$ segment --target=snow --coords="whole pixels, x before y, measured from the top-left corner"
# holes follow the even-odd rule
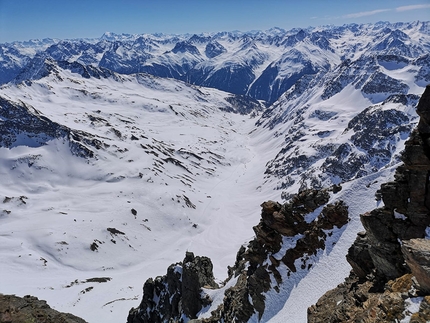
[[[400,321],[400,323],[409,323],[411,318],[411,315],[418,312],[420,307],[420,305],[423,299],[423,297],[412,297],[414,298],[409,298],[405,300],[405,302],[407,306],[404,312],[405,318]]]
[[[368,202],[373,201],[375,192],[378,187],[374,181],[379,178],[389,178],[393,176],[394,167],[383,172],[374,174],[342,185],[343,187],[342,191],[333,196],[333,198],[348,201],[350,221],[347,225],[346,229],[341,233],[340,237],[334,237],[335,244],[332,249],[328,248],[319,258],[318,261],[309,272],[303,272],[304,278],[297,275],[297,279],[289,279],[282,288],[280,295],[273,291],[271,297],[274,301],[270,303],[272,308],[265,312],[261,322],[279,323],[290,322],[307,322],[307,313],[306,309],[317,302],[320,297],[328,290],[332,289],[344,281],[345,277],[349,275],[351,268],[345,257],[345,250],[347,250],[355,239],[357,233],[363,230],[359,217],[359,215],[371,210],[376,207],[376,200],[373,204]],[[362,189],[369,183],[374,183],[366,189]],[[287,293],[289,298],[285,299],[285,293]]]
[[[405,220],[408,218],[405,215],[398,212],[397,211],[395,208],[394,213],[394,217],[397,219]]]
[[[87,160],[71,155],[67,140],[53,139],[38,147],[20,145],[10,149],[0,148],[0,196],[14,197],[11,201],[3,204],[4,211],[0,214],[0,260],[2,293],[31,294],[46,300],[55,309],[76,314],[91,322],[103,321],[116,322],[126,319],[129,308],[138,305],[144,280],[163,274],[171,263],[182,260],[187,250],[214,259],[214,275],[221,281],[227,277],[227,265],[233,265],[239,246],[253,237],[252,224],[258,223],[261,203],[266,199],[280,200],[279,192],[263,186],[265,162],[270,144],[265,133],[253,132],[255,119],[240,115],[222,112],[219,108],[229,104],[223,99],[230,94],[212,89],[197,89],[180,82],[149,77],[137,79],[133,76],[123,78],[122,83],[112,80],[82,79],[69,71],[60,70],[62,81],[51,75],[47,87],[34,82],[32,86],[4,87],[1,94],[10,98],[20,98],[55,122],[96,135],[111,147],[95,151],[98,158]],[[175,151],[172,157],[180,161],[189,171],[168,162],[155,164],[167,156],[169,149]],[[83,282],[91,277],[109,277],[113,279],[103,283]],[[106,228],[114,228],[126,234],[112,235]],[[195,209],[187,206],[184,195],[195,205]],[[97,243],[97,251],[89,250],[92,243]],[[120,138],[113,132],[113,128],[122,133]],[[129,140],[133,133],[139,140]],[[26,195],[25,204],[18,199]],[[132,208],[138,212],[135,216],[130,212]],[[185,152],[194,153],[200,160]],[[82,282],[69,287],[76,280]],[[154,151],[159,157],[145,151]]]
[[[144,75],[120,75],[107,79],[86,79],[66,70],[58,69],[58,78],[54,73],[29,85],[8,85],[0,87],[0,95],[16,102],[21,101],[32,106],[54,122],[91,134],[107,145],[96,151],[96,158],[87,160],[71,155],[67,138],[32,137],[20,135],[11,149],[0,148],[0,235],[0,292],[22,295],[31,294],[46,300],[55,309],[75,314],[90,322],[124,322],[130,308],[138,306],[146,278],[163,275],[169,265],[182,260],[186,251],[210,257],[214,264],[214,275],[219,282],[227,278],[227,266],[234,264],[237,250],[254,237],[252,227],[260,221],[260,204],[267,200],[281,201],[281,194],[297,193],[304,170],[320,174],[323,157],[305,169],[296,169],[292,176],[296,182],[282,191],[278,189],[284,179],[265,174],[268,161],[274,160],[285,145],[289,130],[295,126],[297,113],[304,118],[298,130],[303,130],[303,136],[293,144],[296,155],[315,156],[318,147],[348,142],[353,132],[345,131],[350,120],[381,97],[365,98],[352,82],[327,100],[321,98],[325,83],[316,75],[314,85],[297,98],[281,97],[272,107],[272,115],[259,126],[254,126],[257,119],[220,110],[231,105],[224,99],[231,94],[213,89],[194,87],[181,82]],[[393,177],[394,161],[376,173],[342,184],[343,189],[331,198],[344,200],[349,207],[351,220],[345,229],[337,231],[331,240],[336,243],[312,259],[312,268],[294,275],[281,286],[280,292],[267,292],[267,308],[261,322],[306,322],[306,310],[323,294],[343,281],[351,269],[345,258],[346,251],[362,228],[359,215],[378,206],[373,196],[380,184]],[[187,53],[173,55],[170,51],[176,42],[186,40],[189,35],[120,35],[106,33],[100,38],[126,41],[116,52],[127,57],[129,45],[140,37],[149,42],[156,40],[147,64],[166,62],[172,65],[192,61],[196,68],[218,69],[257,60],[252,70],[257,79],[272,62],[280,63],[282,77],[300,69],[300,64],[281,65],[297,59],[297,52],[280,46],[276,48],[260,40],[244,44],[229,36],[244,36],[244,32],[211,34],[228,51],[210,60]],[[374,45],[374,34],[363,25],[359,40],[353,31],[347,29],[340,38],[330,40],[334,52],[321,50],[307,41],[296,46],[314,64],[320,66],[334,65],[347,58],[356,59]],[[409,66],[380,61],[377,70],[408,85],[410,94],[422,94],[423,87],[414,80],[416,71]],[[206,317],[223,299],[223,291],[235,283],[235,278],[220,290],[204,290],[214,301],[211,307],[201,310],[200,317]],[[20,52],[35,55],[35,48],[44,48],[59,40],[49,40],[34,47],[21,45]],[[381,107],[403,110],[414,120],[414,107],[390,103]],[[284,248],[293,247],[300,237],[284,238]],[[407,32],[417,42],[419,24]],[[243,46],[248,46],[249,56],[235,55]],[[316,117],[316,110],[331,116],[324,120]],[[87,279],[96,277],[111,277],[102,283]],[[393,149],[400,150],[406,138],[402,137]],[[305,218],[309,223],[319,213],[319,209]],[[194,44],[202,54],[206,45],[202,42]],[[106,228],[115,228],[125,234],[113,234]],[[323,184],[338,182],[339,178],[328,178]],[[411,300],[409,311],[413,313],[415,300]],[[275,119],[273,130],[265,126]],[[299,30],[292,30],[283,37],[294,35]],[[280,272],[287,275],[287,269],[280,266]],[[97,246],[96,252],[90,249],[91,244]],[[101,60],[101,52],[94,60]],[[258,321],[255,315],[250,322]]]

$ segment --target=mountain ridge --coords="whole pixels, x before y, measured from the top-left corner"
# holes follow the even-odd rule
[[[90,322],[124,320],[140,298],[142,282],[158,275],[189,251],[213,258],[213,275],[218,286],[230,275],[225,269],[235,262],[237,250],[248,245],[255,237],[276,229],[283,211],[267,212],[263,221],[259,212],[261,201],[279,201],[282,206],[294,195],[341,185],[343,190],[330,194],[330,204],[342,199],[347,204],[350,220],[330,237],[332,243],[308,259],[293,254],[294,262],[280,254],[253,267],[249,274],[251,281],[266,270],[264,266],[279,262],[282,270],[271,265],[270,282],[280,290],[258,291],[251,298],[260,308],[249,320],[265,322],[305,322],[307,309],[323,294],[341,283],[350,270],[345,254],[359,232],[363,230],[359,217],[381,203],[373,199],[379,184],[393,177],[407,138],[418,120],[415,108],[428,80],[429,22],[337,26],[283,31],[240,33],[218,32],[217,37],[188,35],[136,37],[130,40],[73,41],[39,44],[34,47],[8,48],[12,56],[2,56],[6,65],[15,56],[15,71],[14,81],[0,86],[0,165],[2,206],[0,210],[0,255],[2,292],[36,296],[45,299],[56,309],[77,314]],[[240,90],[230,92],[149,74],[149,68],[169,76],[182,74],[198,78],[200,83],[228,86],[228,81],[238,79]],[[214,301],[211,311],[222,304],[223,296],[214,289],[208,292]],[[251,88],[266,95],[273,95],[266,101],[248,96]],[[304,216],[307,228],[321,209]],[[283,278],[295,267],[297,271],[280,284],[276,269]],[[205,307],[198,315],[201,320],[210,316],[209,307]],[[10,118],[12,111],[22,112],[23,118]],[[267,299],[264,314],[261,310],[262,295]],[[82,155],[73,147],[89,149]],[[254,232],[249,224],[256,224],[262,222]],[[321,276],[333,278],[321,284]],[[194,263],[190,255],[184,263]]]

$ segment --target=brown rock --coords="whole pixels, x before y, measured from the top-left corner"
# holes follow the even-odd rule
[[[403,241],[402,250],[407,264],[411,270],[417,281],[419,285],[419,289],[426,294],[430,294],[430,240],[422,239],[414,239],[407,241]]]
[[[27,295],[22,298],[14,295],[6,295],[0,294],[0,322],[5,323],[24,323],[28,322],[59,323],[87,323],[84,320],[71,314],[58,312],[50,307],[44,300],[40,300],[36,297]]]
[[[349,249],[346,258],[348,262],[351,266],[355,274],[360,278],[364,278],[371,273],[374,269],[374,265],[371,257],[369,251],[369,246],[367,237],[366,232],[359,232],[356,239],[352,246]]]
[[[308,323],[349,323],[364,322],[368,323],[391,322],[398,322],[404,318],[405,305],[404,300],[407,296],[406,286],[411,286],[411,275],[405,275],[387,284],[395,287],[386,289],[383,293],[374,292],[373,282],[368,280],[361,281],[353,274],[345,280],[346,281],[335,289],[328,292],[319,299],[317,303],[308,309]]]

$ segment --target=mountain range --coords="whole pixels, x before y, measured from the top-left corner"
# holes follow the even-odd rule
[[[257,306],[241,319],[251,322],[305,322],[307,308],[316,302],[321,295],[343,281],[351,270],[345,256],[357,233],[363,229],[358,216],[380,204],[373,198],[381,183],[393,177],[406,141],[418,121],[415,108],[430,78],[430,22],[391,23],[382,22],[373,24],[315,27],[304,29],[209,33],[197,35],[121,35],[106,33],[99,39],[56,40],[50,39],[0,44],[0,196],[3,202],[0,212],[1,293],[30,294],[46,299],[53,308],[80,316],[90,322],[117,322],[126,320],[130,308],[138,306],[143,282],[149,278],[163,275],[170,264],[182,259],[187,251],[210,257],[213,263],[213,283],[222,288],[207,292],[212,302],[195,311],[188,309],[182,319],[207,317],[220,304],[231,281],[224,286],[230,265],[233,271],[248,265],[236,257],[237,250],[256,239],[242,260],[259,253],[255,246],[268,237],[258,225],[262,213],[264,223],[272,222],[266,201],[292,202],[283,215],[300,206],[297,201],[307,201],[313,205],[299,211],[307,220],[294,234],[282,239],[280,249],[267,249],[270,255],[290,254],[312,225],[328,221],[339,226],[324,225],[320,230],[327,230],[323,246],[307,252],[309,256],[276,270],[282,279],[273,278],[263,302],[256,295],[251,303]],[[331,222],[330,210],[341,202],[348,206],[348,221]],[[312,190],[322,190],[324,198],[315,200]],[[187,253],[184,264],[200,259]]]

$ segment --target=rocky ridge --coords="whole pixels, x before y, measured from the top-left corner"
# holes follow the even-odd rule
[[[79,130],[74,130],[52,121],[33,107],[23,102],[14,102],[0,96],[0,147],[12,148],[21,145],[26,145],[32,147],[38,147],[46,145],[49,140],[61,138],[68,142],[71,152],[76,155],[81,157],[92,158],[96,156],[94,151],[102,147],[102,143],[100,139],[93,135]]]
[[[410,322],[425,322],[430,320],[429,304],[430,298],[430,242],[429,238],[430,214],[430,196],[428,191],[430,164],[430,86],[427,87],[417,107],[417,112],[420,117],[419,125],[414,129],[405,145],[405,150],[402,156],[404,164],[397,169],[394,181],[382,185],[376,196],[383,201],[384,206],[362,215],[361,220],[366,231],[359,233],[354,243],[348,251],[347,258],[353,269],[350,275],[343,284],[325,294],[317,303],[308,310],[308,322],[354,322],[363,320],[367,322],[396,322],[410,316]],[[414,312],[409,309],[411,303],[421,303],[419,309]]]
[[[400,81],[391,77],[384,71],[376,70],[366,62],[379,60],[389,69],[407,64],[420,68],[417,81],[428,77],[426,64],[421,63],[428,61],[428,22],[397,23],[393,24],[384,22],[375,24],[351,25],[285,30],[277,28],[268,31],[250,32],[224,32],[196,35],[123,35],[105,34],[100,39],[86,40],[46,40],[41,42],[25,43],[0,44],[1,70],[0,83],[7,83],[34,64],[32,60],[41,55],[59,61],[68,61],[105,68],[122,74],[147,73],[157,76],[174,78],[205,87],[211,87],[273,103],[300,79],[319,79],[318,74],[334,73],[331,83],[324,84],[324,96],[328,98],[339,91],[348,84],[352,84],[358,88],[364,86],[363,93],[372,96],[376,93],[385,92],[403,93],[409,88]],[[369,68],[364,76],[356,73],[363,61]]]
[[[6,295],[0,294],[0,322],[3,323],[28,322],[59,323],[87,323],[84,320],[69,313],[61,313],[51,308],[44,300],[40,300],[36,297],[27,295],[21,298],[14,295]]]
[[[248,322],[253,316],[259,321],[264,314],[266,306],[266,296],[268,292],[280,293],[281,288],[288,289],[288,280],[305,275],[324,250],[331,247],[336,241],[333,237],[349,222],[348,207],[341,201],[329,203],[331,196],[341,188],[337,186],[329,190],[306,190],[294,196],[290,202],[283,204],[272,201],[263,202],[260,223],[253,228],[256,236],[246,247],[242,246],[237,254],[235,266],[229,268],[229,277],[224,283],[222,290],[224,297],[220,304],[213,304],[211,297],[211,289],[218,288],[213,279],[211,260],[205,257],[196,257],[189,252],[182,263],[171,265],[165,276],[147,280],[143,288],[143,298],[139,307],[131,310],[128,319],[128,323],[165,322],[184,322],[188,319],[196,319],[206,312],[212,313],[195,322]],[[194,279],[185,279],[189,276]]]

